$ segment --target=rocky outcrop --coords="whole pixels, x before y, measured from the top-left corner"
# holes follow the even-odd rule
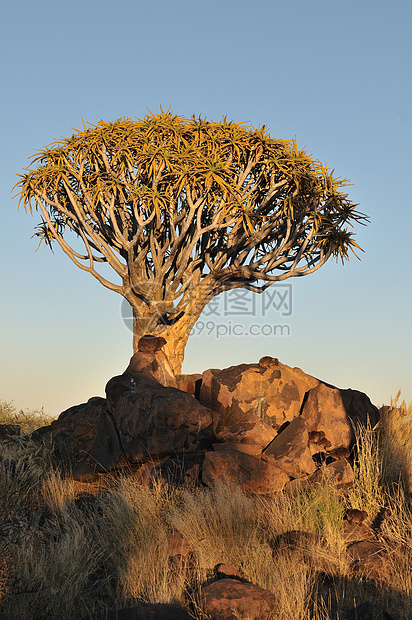
[[[283,489],[293,492],[308,485],[327,484],[342,488],[353,484],[354,476],[351,464],[355,425],[377,424],[379,414],[366,395],[354,390],[342,390],[326,384],[296,368],[292,368],[269,356],[262,357],[257,364],[244,364],[220,370],[212,369],[200,374],[174,376],[169,363],[162,350],[164,339],[147,335],[140,340],[139,347],[123,374],[109,380],[106,387],[106,398],[92,398],[87,403],[67,409],[50,427],[37,432],[37,437],[51,437],[56,444],[68,446],[76,456],[75,474],[80,481],[126,466],[132,467],[137,480],[148,483],[159,475],[169,483],[186,486],[192,484],[213,485],[220,481],[231,481],[240,485],[246,492],[271,495]]]

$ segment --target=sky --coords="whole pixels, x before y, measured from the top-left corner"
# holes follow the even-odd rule
[[[257,0],[253,5],[243,0],[171,1],[39,0],[13,0],[2,7],[1,66],[0,269],[0,400],[13,401],[17,408],[42,408],[53,416],[96,395],[103,395],[106,381],[125,370],[132,352],[132,336],[121,297],[78,268],[56,247],[54,254],[31,237],[40,216],[25,214],[10,190],[34,153],[59,137],[69,137],[86,122],[111,121],[121,117],[140,118],[163,107],[186,117],[200,114],[211,120],[231,119],[269,127],[272,138],[292,138],[341,177],[350,179],[349,196],[371,220],[367,227],[356,227],[356,240],[366,252],[342,265],[332,260],[312,275],[287,280],[288,287],[272,286],[264,296],[222,297],[205,309],[187,344],[183,372],[190,373],[256,361],[268,354],[338,387],[364,391],[377,406],[388,404],[400,388],[407,403],[412,400],[411,257],[412,206],[411,202],[412,74],[412,5],[409,0],[311,0]]]

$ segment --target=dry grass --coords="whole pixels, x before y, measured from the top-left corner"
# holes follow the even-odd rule
[[[172,603],[190,609],[194,618],[203,618],[195,604],[197,588],[211,577],[214,565],[221,562],[230,564],[252,582],[274,592],[277,604],[273,618],[280,620],[344,620],[347,610],[372,599],[380,610],[387,610],[397,620],[412,618],[412,511],[409,495],[408,461],[412,452],[412,435],[409,418],[412,409],[395,401],[383,413],[380,425],[375,429],[357,429],[357,454],[354,467],[356,484],[346,491],[320,486],[291,494],[281,493],[275,498],[247,496],[237,487],[221,484],[212,489],[173,489],[158,481],[150,487],[139,484],[132,475],[124,476],[96,495],[79,497],[78,486],[57,467],[52,449],[39,446],[26,437],[16,439],[1,449],[0,458],[0,617],[27,620],[91,618],[96,611],[136,605],[140,602]],[[368,510],[370,524],[384,506],[387,512],[379,536],[386,551],[384,570],[388,577],[387,585],[378,587],[355,573],[347,555],[343,531],[345,509],[351,507]],[[188,558],[170,562],[167,551],[167,537],[174,530],[180,531],[193,550]],[[300,529],[314,535],[295,548],[276,548],[279,535]]]

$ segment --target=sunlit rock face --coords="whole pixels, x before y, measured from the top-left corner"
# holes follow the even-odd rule
[[[352,455],[355,426],[376,425],[380,414],[366,395],[355,390],[334,388],[297,368],[288,367],[269,355],[262,357],[257,364],[243,364],[224,369],[210,369],[201,374],[174,376],[163,349],[165,338],[146,336],[139,343],[139,347],[123,374],[110,379],[106,387],[106,398],[91,398],[88,402],[68,409],[51,426],[36,432],[39,439],[50,440],[71,449],[76,461],[73,473],[84,480],[132,465],[138,479],[143,481],[155,476],[166,477],[178,484],[194,484],[212,486],[220,481],[230,481],[240,485],[245,492],[272,495],[283,489],[293,490],[311,484],[332,484],[338,488],[353,484]]]

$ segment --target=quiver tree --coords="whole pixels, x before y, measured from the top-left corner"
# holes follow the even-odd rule
[[[274,282],[313,273],[332,256],[343,261],[358,247],[348,226],[366,219],[342,190],[348,182],[336,178],[318,161],[297,148],[296,141],[272,139],[264,127],[258,129],[224,119],[219,124],[200,118],[187,119],[162,111],[139,120],[121,119],[112,123],[100,122],[74,134],[71,138],[58,140],[34,156],[29,168],[18,183],[20,200],[26,209],[41,211],[41,221],[34,231],[40,240],[51,247],[56,241],[76,266],[90,273],[108,288],[121,294],[132,306],[134,318],[134,349],[142,334],[165,335],[167,342],[165,350],[176,372],[180,371],[188,335],[206,304],[221,292],[240,287],[260,293]],[[107,269],[101,269],[102,264],[109,264],[117,275],[109,281]]]

